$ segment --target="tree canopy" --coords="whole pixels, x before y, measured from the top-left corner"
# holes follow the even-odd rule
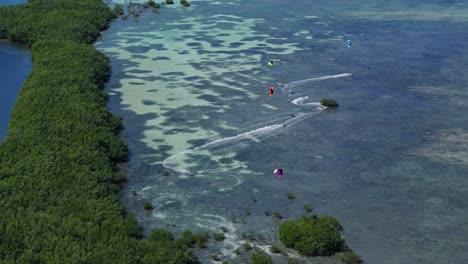
[[[337,220],[329,216],[311,216],[309,217],[305,217],[295,220],[287,221],[281,224],[280,229],[280,239],[285,246],[293,248],[303,255],[310,256],[328,256],[341,251],[345,250],[345,243],[340,234],[341,227]]]
[[[101,0],[31,0],[26,5],[0,7],[0,37],[27,44],[32,48],[33,69],[23,85],[13,110],[8,133],[0,148],[0,262],[5,263],[195,263],[196,259],[190,248],[198,238],[186,237],[176,240],[166,231],[156,230],[145,241],[134,218],[126,213],[118,197],[119,183],[126,179],[116,168],[115,163],[127,160],[127,147],[119,137],[121,118],[113,115],[107,111],[107,95],[102,89],[109,78],[111,69],[107,58],[90,45],[115,15]]]

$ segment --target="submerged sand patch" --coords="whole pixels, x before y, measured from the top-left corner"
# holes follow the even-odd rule
[[[263,19],[244,18],[236,16],[216,14],[210,17],[198,16],[184,18],[175,22],[168,21],[161,25],[154,21],[141,27],[129,26],[116,33],[116,40],[110,48],[101,48],[105,51],[116,55],[111,56],[117,60],[129,61],[128,66],[123,65],[122,71],[127,73],[120,81],[120,88],[110,89],[120,93],[123,107],[139,115],[157,113],[157,117],[147,120],[145,125],[143,142],[150,148],[157,150],[161,142],[155,142],[154,139],[165,139],[162,143],[174,147],[166,153],[173,155],[195,146],[188,141],[207,139],[214,139],[222,137],[218,132],[199,125],[200,121],[207,120],[210,113],[228,113],[234,100],[253,100],[258,96],[252,90],[252,84],[263,78],[266,82],[267,77],[257,76],[263,66],[260,62],[263,53],[276,54],[291,54],[298,50],[297,43],[288,43],[285,38],[277,38],[255,31],[254,27],[260,23],[266,23]],[[203,109],[204,115],[193,116],[189,112],[197,108]],[[238,129],[236,125],[225,124],[224,128]],[[153,60],[164,56],[164,61]],[[178,133],[169,133],[175,129],[179,129]],[[179,119],[174,121],[175,116]]]
[[[468,131],[461,129],[449,129],[445,130],[441,130],[434,133],[428,134],[427,137],[430,141],[425,145],[415,150],[415,153],[419,155],[430,159],[436,162],[438,162],[468,166]]]
[[[413,7],[409,7],[404,10],[397,6],[394,8],[386,8],[376,7],[368,7],[358,10],[349,12],[348,15],[362,19],[367,19],[380,21],[391,20],[407,20],[430,21],[439,21],[464,22],[468,21],[468,7],[466,4],[452,5],[446,8],[441,8],[440,5],[432,5],[427,4],[423,5],[419,5],[417,8]]]

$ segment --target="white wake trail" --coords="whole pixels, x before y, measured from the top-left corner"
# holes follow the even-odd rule
[[[319,103],[321,102],[315,102],[303,103],[310,97],[306,96],[302,96],[304,97],[300,97],[293,100],[290,102],[292,103],[299,106],[306,106],[310,105],[311,106],[315,106],[319,109],[323,109],[327,108],[323,106]]]
[[[282,123],[278,124],[273,124],[235,135],[236,136],[227,137],[215,140],[194,148],[183,151],[165,159],[161,164],[166,168],[183,173],[191,173],[186,170],[177,169],[177,163],[184,162],[179,159],[191,154],[195,154],[200,151],[207,150],[214,151],[214,149],[218,149],[216,151],[228,149],[246,141],[253,141],[257,143],[278,133],[282,130],[295,124],[309,117],[313,114],[318,113],[318,111],[312,113],[300,114],[296,116],[293,115],[290,119]]]
[[[234,136],[217,139],[197,147],[185,150],[167,158],[161,163],[164,167],[178,172],[190,174],[190,171],[180,168],[184,163],[188,164],[189,160],[183,160],[184,158],[192,158],[201,159],[195,155],[204,155],[209,158],[215,153],[221,151],[226,151],[239,146],[247,146],[248,142],[255,142],[257,143],[278,133],[284,128],[289,127],[311,116],[312,114],[317,113],[326,108],[315,102],[305,103],[308,98],[309,97],[305,96],[292,100],[292,103],[299,106],[316,106],[316,111],[309,113],[302,113],[296,116],[292,114],[289,120],[281,121],[286,117],[282,117],[275,120],[265,122],[257,125],[267,125],[260,128],[238,134]],[[351,72],[339,74],[319,77],[306,79],[285,84],[281,89],[283,90],[287,89],[291,92],[291,88],[310,82],[348,77],[352,76]],[[209,151],[211,154],[206,153],[202,154],[203,151]],[[282,122],[275,124],[270,124],[273,122]]]
[[[216,147],[233,142],[245,139],[256,140],[255,136],[258,136],[278,129],[283,128],[284,124],[275,124],[273,125],[267,126],[250,131],[239,134],[231,137],[221,138],[191,149],[186,150],[170,157],[164,160],[162,164],[166,168],[170,169],[175,170],[175,166],[171,161],[177,160],[178,157],[189,154],[194,153],[198,151],[209,149]],[[189,173],[186,171],[182,171],[180,172]],[[260,141],[260,139],[257,140]]]
[[[298,86],[303,84],[311,82],[324,80],[341,78],[345,77],[349,77],[353,75],[350,73],[341,73],[343,74],[332,75],[319,77],[306,79],[304,80],[296,81],[289,83],[286,84],[281,87],[281,91],[285,91],[287,88],[290,93],[292,87]]]

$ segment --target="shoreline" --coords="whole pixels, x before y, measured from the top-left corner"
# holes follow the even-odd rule
[[[111,114],[107,108],[107,94],[102,90],[110,75],[110,67],[108,59],[91,45],[116,15],[100,0],[84,0],[77,4],[58,0],[45,9],[37,2],[0,8],[0,36],[13,42],[26,44],[31,49],[33,68],[22,87],[14,107],[7,136],[0,144],[0,185],[2,189],[3,202],[0,208],[4,214],[0,220],[3,234],[0,250],[3,261],[38,262],[59,262],[63,261],[95,263],[114,262],[136,263],[181,261],[194,264],[196,260],[191,250],[192,240],[178,241],[164,231],[154,230],[148,240],[142,240],[141,231],[133,217],[125,212],[118,196],[119,184],[125,180],[125,176],[117,170],[117,163],[127,159],[127,149],[120,137],[121,119]],[[33,244],[30,240],[30,233],[35,234]],[[63,25],[58,30],[54,24]],[[160,241],[165,245],[156,245]]]
[[[165,256],[164,261],[179,259],[178,254],[183,254],[187,264],[196,262],[190,249],[194,240],[178,242],[166,231],[154,230],[147,240],[142,240],[141,232],[133,216],[122,210],[122,201],[118,200],[120,184],[125,181],[125,176],[116,170],[120,162],[125,161],[128,156],[127,149],[119,135],[122,124],[120,118],[112,115],[107,108],[107,93],[102,91],[110,76],[109,59],[91,45],[101,33],[93,31],[82,35],[72,32],[62,32],[70,35],[60,38],[51,31],[52,40],[36,35],[33,28],[22,32],[9,32],[7,25],[5,33],[15,40],[31,46],[34,67],[22,88],[15,107],[10,130],[6,139],[0,146],[0,157],[7,170],[1,172],[1,183],[20,193],[7,196],[6,206],[1,206],[14,220],[24,219],[24,223],[19,224],[24,233],[41,232],[45,225],[53,232],[37,238],[34,256],[28,256],[28,246],[28,237],[23,233],[14,232],[6,234],[6,241],[21,249],[13,253],[5,252],[5,260],[14,259],[55,261],[60,259],[81,260],[112,259],[116,261],[125,259],[129,262],[138,263],[143,259],[160,260],[161,256],[154,253],[155,242],[162,238],[167,240],[161,250],[170,256]],[[103,8],[95,12],[107,12],[108,18],[105,23],[98,21],[100,31],[109,26],[109,21],[114,17],[110,11]],[[1,218],[6,229],[13,224],[7,219]],[[119,241],[113,249],[107,248],[109,241]],[[15,17],[5,17],[0,22],[8,23]],[[90,0],[86,4],[93,4],[99,2]],[[70,256],[70,247],[75,251]],[[58,251],[48,252],[50,248]],[[20,5],[18,13],[22,13]]]

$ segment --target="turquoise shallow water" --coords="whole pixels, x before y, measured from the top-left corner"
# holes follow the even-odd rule
[[[251,2],[229,1],[215,2],[193,1],[190,10],[177,7],[163,8],[159,14],[145,13],[140,18],[115,21],[96,46],[111,58],[113,77],[108,86],[111,110],[125,118],[123,135],[129,146],[128,185],[122,192],[123,201],[145,229],[164,227],[179,232],[186,228],[214,232],[224,226],[229,228],[228,239],[223,243],[214,245],[213,253],[219,252],[228,259],[235,257],[230,252],[245,240],[242,234],[252,232],[258,237],[257,245],[263,246],[276,240],[277,221],[264,215],[265,210],[280,211],[287,219],[303,215],[303,204],[311,204],[318,213],[336,216],[345,228],[344,236],[352,248],[369,263],[467,263],[468,228],[467,198],[468,134],[467,109],[468,7],[460,1],[414,1],[410,4],[400,1],[365,1],[358,4],[339,1],[316,1],[295,6],[284,0]],[[292,95],[278,90],[272,98],[267,96],[267,88],[272,84],[279,88],[294,81],[350,72],[354,76],[306,83],[292,88]],[[321,111],[314,105],[296,106],[291,100],[308,95],[308,102],[316,102],[323,97],[335,98],[341,105],[338,109]],[[152,201],[156,208],[153,212],[143,212],[143,201]],[[282,179],[275,178],[271,173],[278,166],[286,172]],[[292,201],[286,199],[286,192],[294,192],[297,198]],[[266,61],[274,59],[276,67],[266,67]],[[346,39],[354,40],[351,48],[346,47]],[[278,262],[285,262],[285,258],[275,257]],[[164,177],[165,168],[171,175]]]

